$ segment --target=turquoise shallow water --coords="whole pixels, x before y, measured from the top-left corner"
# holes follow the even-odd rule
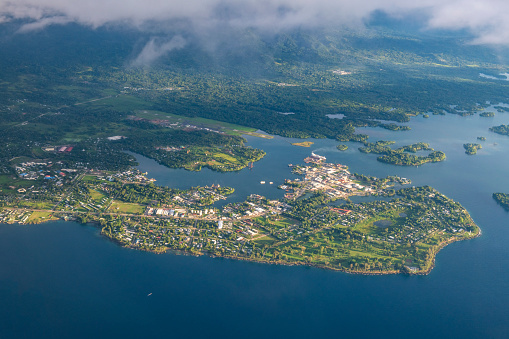
[[[333,140],[315,140],[312,148],[290,146],[291,139],[277,138],[270,140],[249,138],[249,145],[267,150],[267,156],[251,169],[225,174],[205,170],[197,173],[168,169],[140,156],[140,168],[156,178],[158,184],[184,188],[193,185],[221,184],[235,187],[237,193],[228,200],[241,201],[250,193],[263,194],[271,198],[281,197],[283,193],[275,187],[285,179],[293,177],[287,165],[300,163],[312,150],[332,161],[348,165],[351,171],[379,176],[395,174],[412,179],[414,185],[431,185],[466,207],[483,231],[483,237],[447,246],[437,257],[437,265],[430,275],[421,277],[393,276],[360,276],[303,267],[286,267],[214,258],[170,254],[158,255],[121,248],[101,237],[96,228],[73,223],[57,222],[30,226],[0,225],[0,338],[12,338],[169,337],[366,337],[427,338],[431,337],[504,338],[509,336],[507,317],[509,307],[509,214],[493,201],[490,194],[496,191],[509,192],[509,138],[489,132],[488,127],[509,122],[509,113],[500,113],[494,118],[445,116],[417,117],[410,122],[411,131],[395,132],[377,129],[358,129],[372,140],[394,140],[400,145],[423,141],[448,154],[445,162],[412,168],[392,166],[376,162],[376,156],[358,153],[356,143],[347,143],[351,148],[345,152],[337,151]],[[469,156],[464,153],[462,143],[476,142],[476,136],[487,136],[478,155]]]

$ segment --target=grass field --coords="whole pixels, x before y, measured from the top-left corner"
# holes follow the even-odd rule
[[[16,188],[14,189],[22,188],[26,188],[31,186],[34,185],[34,181],[24,180],[12,175],[0,175],[0,189],[4,192],[10,192],[15,191],[11,189],[7,186],[13,186]]]
[[[31,216],[28,218],[27,223],[38,223],[46,221],[55,220],[59,219],[53,216],[52,217],[52,212],[33,212]]]
[[[23,201],[21,201],[17,204],[20,206],[27,207],[25,208],[44,210],[52,210],[55,204],[54,202],[45,201],[41,202]]]
[[[260,245],[270,245],[274,243],[275,241],[275,239],[269,236],[264,236],[260,238],[259,238],[253,241],[256,243]]]
[[[225,160],[231,163],[235,163],[239,162],[233,157],[223,153],[214,153],[213,156],[217,161],[224,160]]]
[[[117,201],[114,201],[108,211],[108,212],[112,212],[124,214],[142,214],[145,210],[145,206],[139,204],[131,203],[125,203]]]
[[[99,202],[105,197],[107,197],[102,193],[100,192],[95,190],[91,190],[90,193],[91,198],[92,198],[94,201]]]

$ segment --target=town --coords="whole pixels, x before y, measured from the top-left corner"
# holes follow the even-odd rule
[[[243,202],[230,203],[220,207],[213,205],[234,192],[233,188],[214,185],[183,190],[158,186],[146,174],[134,169],[122,172],[111,172],[81,169],[63,169],[59,163],[20,163],[16,168],[18,176],[41,184],[3,194],[0,222],[26,224],[62,219],[100,225],[102,234],[123,246],[160,253],[170,250],[184,251],[197,255],[203,254],[290,265],[309,265],[364,274],[389,274],[401,272],[413,274],[426,274],[431,269],[437,252],[448,243],[477,236],[480,231],[463,207],[430,187],[404,188],[410,183],[409,179],[396,177],[378,178],[350,173],[346,165],[327,163],[325,157],[313,154],[305,160],[306,166],[290,165],[292,172],[302,178],[288,179],[278,187],[285,190],[284,199],[272,200],[253,193]],[[349,199],[354,196],[375,198],[368,201],[354,203]]]

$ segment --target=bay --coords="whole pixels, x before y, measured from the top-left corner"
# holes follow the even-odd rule
[[[427,338],[431,337],[504,338],[509,335],[509,325],[506,320],[509,309],[509,214],[490,197],[493,192],[509,192],[508,168],[509,137],[488,132],[490,126],[509,123],[509,113],[497,113],[494,118],[447,116],[415,117],[409,124],[411,131],[390,131],[373,128],[357,129],[371,136],[369,141],[394,140],[397,146],[423,141],[446,153],[447,161],[415,167],[400,167],[376,162],[376,155],[362,154],[357,150],[359,143],[346,143],[350,148],[344,152],[337,151],[335,140],[314,139],[310,148],[292,146],[293,139],[276,137],[271,140],[248,137],[248,145],[266,150],[267,156],[249,169],[235,173],[195,172],[168,169],[147,158],[139,157],[140,169],[157,180],[156,184],[182,188],[199,185],[219,184],[236,188],[235,194],[226,201],[242,201],[248,194],[255,193],[279,199],[284,193],[275,186],[292,177],[288,163],[298,164],[313,151],[327,157],[328,161],[348,165],[351,171],[375,176],[397,175],[411,179],[414,185],[429,185],[465,206],[484,233],[482,237],[448,246],[438,254],[436,266],[428,276],[360,276],[305,267],[288,267],[214,258],[169,254],[159,255],[122,248],[100,236],[97,228],[69,222],[54,222],[37,225],[0,225],[0,337],[9,338],[170,337],[363,337]],[[487,138],[477,155],[469,156],[464,153],[463,143],[476,142],[477,135]]]

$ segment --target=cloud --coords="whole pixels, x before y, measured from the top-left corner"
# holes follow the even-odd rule
[[[72,19],[64,16],[56,16],[52,17],[48,17],[42,18],[33,22],[23,25],[19,30],[20,33],[24,33],[37,30],[40,30],[48,26],[53,25],[59,24],[60,25],[66,24],[73,21]]]
[[[180,49],[184,47],[186,43],[185,39],[182,36],[178,35],[172,38],[171,40],[167,41],[163,38],[152,38],[144,47],[132,63],[134,67],[149,65],[161,57],[176,49]]]
[[[509,11],[509,1],[505,0],[319,0],[190,0],[183,1],[167,0],[8,0],[0,0],[0,22],[12,19],[28,19],[32,21],[21,28],[21,33],[41,29],[49,25],[75,22],[92,27],[114,24],[128,24],[141,29],[151,22],[163,23],[168,21],[183,20],[203,29],[216,26],[241,27],[255,27],[261,29],[274,30],[302,26],[341,25],[358,25],[374,11],[383,11],[389,14],[403,18],[409,13],[426,13],[427,27],[458,30],[468,28],[476,37],[473,43],[492,44],[509,44],[509,23],[506,19],[506,15]]]

